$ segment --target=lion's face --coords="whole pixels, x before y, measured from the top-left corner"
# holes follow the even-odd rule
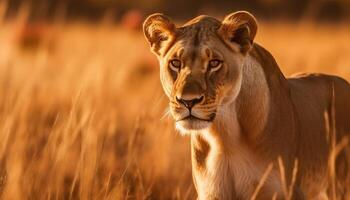
[[[243,56],[239,53],[235,53],[231,58],[227,57],[229,50],[213,35],[207,35],[207,41],[203,40],[199,45],[193,46],[194,38],[189,37],[185,37],[176,42],[165,57],[161,57],[161,79],[163,87],[170,101],[170,110],[175,120],[177,125],[180,129],[193,130],[202,129],[208,127],[220,110],[219,107],[232,101],[238,93],[240,87]]]
[[[150,43],[153,51],[158,57],[160,64],[160,75],[163,88],[170,101],[170,110],[178,128],[183,131],[198,130],[204,129],[210,126],[217,116],[223,114],[225,105],[232,103],[238,95],[242,80],[242,69],[245,57],[252,44],[252,38],[255,36],[256,26],[254,18],[247,13],[240,12],[240,14],[235,13],[229,16],[221,23],[214,18],[203,16],[194,19],[178,29],[164,15],[160,14],[151,15],[145,22],[144,29],[146,37]]]

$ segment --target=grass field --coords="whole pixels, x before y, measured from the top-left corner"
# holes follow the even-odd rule
[[[190,149],[189,138],[182,137],[175,132],[172,120],[163,117],[167,102],[160,85],[157,62],[150,52],[141,32],[107,24],[91,25],[80,23],[44,27],[44,33],[37,38],[23,39],[20,26],[14,22],[7,22],[0,25],[0,177],[0,191],[3,199],[179,199],[192,199],[196,196],[191,177]],[[321,72],[341,75],[350,81],[350,27],[345,25],[321,25],[304,23],[260,23],[256,41],[272,52],[284,73],[288,75],[297,72]]]

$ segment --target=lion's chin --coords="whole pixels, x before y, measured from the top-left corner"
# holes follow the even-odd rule
[[[200,131],[209,128],[212,123],[212,122],[204,120],[196,119],[185,119],[176,122],[176,129],[179,130],[182,135],[186,135],[191,133],[192,132]]]

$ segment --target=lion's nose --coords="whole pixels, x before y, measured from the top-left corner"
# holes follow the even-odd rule
[[[188,109],[191,110],[191,108],[195,105],[199,103],[203,100],[204,96],[200,96],[202,97],[190,99],[180,98],[176,97],[177,102],[183,105]]]

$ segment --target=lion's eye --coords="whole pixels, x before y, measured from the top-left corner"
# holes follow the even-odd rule
[[[216,71],[221,67],[222,63],[222,61],[218,59],[212,59],[214,60],[210,60],[208,64],[208,68],[209,67],[211,71]]]
[[[172,59],[174,60],[170,60],[169,64],[170,68],[174,71],[178,71],[177,72],[180,70],[181,66],[181,61],[177,59]]]

